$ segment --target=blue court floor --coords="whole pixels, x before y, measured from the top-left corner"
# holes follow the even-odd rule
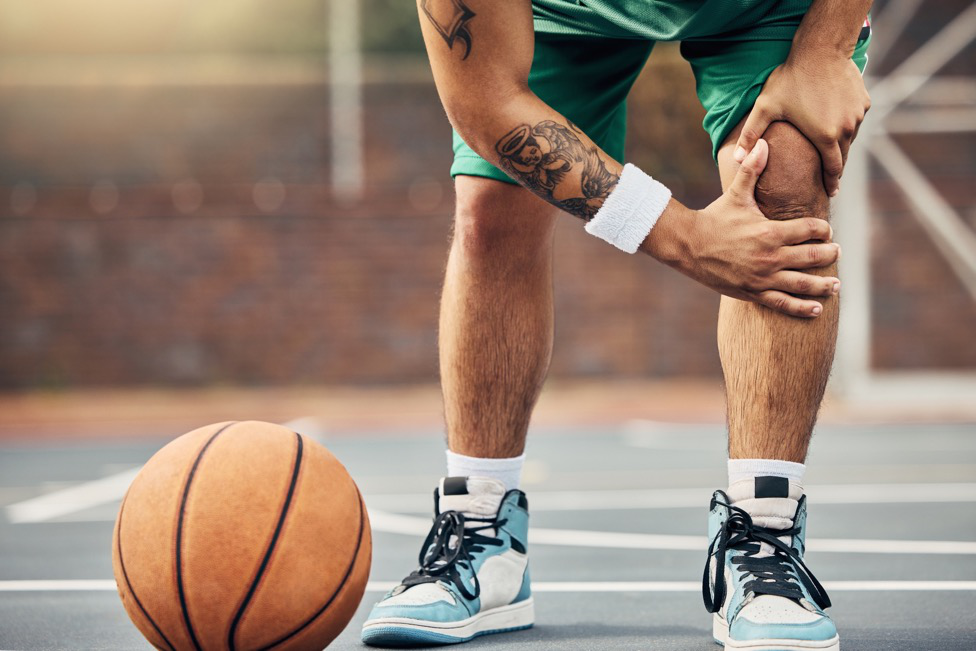
[[[701,603],[700,578],[704,562],[706,509],[711,490],[724,484],[724,434],[720,426],[672,425],[638,420],[613,427],[535,432],[530,439],[524,482],[532,515],[530,554],[536,597],[537,625],[529,631],[481,638],[465,647],[532,650],[601,649],[704,651],[716,648],[710,638],[710,620]],[[844,650],[971,651],[976,648],[976,426],[972,425],[823,426],[814,441],[807,479],[810,508],[808,564],[829,590]],[[127,619],[113,586],[110,553],[111,530],[120,498],[135,472],[166,440],[145,438],[118,442],[0,443],[0,650],[150,649]],[[361,649],[357,631],[370,605],[387,587],[411,571],[431,513],[431,489],[443,470],[443,444],[437,432],[321,433],[307,420],[291,426],[322,441],[344,462],[366,496],[374,531],[374,560],[369,590],[353,622],[330,649]]]

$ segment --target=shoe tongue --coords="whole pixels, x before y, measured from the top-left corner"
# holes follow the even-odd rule
[[[803,493],[802,485],[781,477],[761,476],[751,479],[746,479],[735,482],[729,486],[727,494],[733,504],[749,513],[756,525],[771,529],[785,530],[792,527],[799,500]]]
[[[483,477],[446,477],[441,479],[439,489],[438,512],[457,511],[467,516],[486,518],[494,517],[498,512],[502,500],[506,492],[504,484],[499,480]]]

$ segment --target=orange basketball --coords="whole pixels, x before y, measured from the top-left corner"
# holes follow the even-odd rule
[[[254,421],[221,423],[197,429],[174,440],[153,456],[133,481],[119,511],[113,539],[113,566],[118,589],[127,613],[144,636],[159,650],[320,650],[329,644],[349,622],[364,594],[371,561],[371,536],[367,513],[355,483],[337,459],[321,445],[280,425]]]

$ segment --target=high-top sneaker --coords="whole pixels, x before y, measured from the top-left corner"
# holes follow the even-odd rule
[[[475,477],[450,477],[442,479],[435,493],[435,520],[420,553],[420,566],[375,605],[363,626],[362,641],[368,645],[392,647],[460,643],[482,635],[530,628],[534,622],[534,610],[527,560],[528,503],[524,493],[518,490],[506,491],[499,480]]]
[[[729,649],[747,649],[751,651],[803,651],[818,650],[839,651],[839,640],[835,625],[822,609],[830,607],[829,597],[803,561],[805,542],[806,500],[800,485],[778,477],[758,477],[733,483],[726,492],[716,491],[711,500],[708,535],[711,542],[703,579],[703,592],[706,608],[713,613],[713,634],[715,641]]]

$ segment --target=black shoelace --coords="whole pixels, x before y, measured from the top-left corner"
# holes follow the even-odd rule
[[[467,517],[457,511],[447,511],[438,515],[424,543],[419,557],[420,567],[402,581],[402,586],[409,587],[425,583],[441,581],[453,583],[465,598],[472,600],[480,596],[480,585],[476,573],[472,572],[474,580],[474,592],[470,591],[466,582],[459,572],[459,568],[472,570],[472,553],[483,551],[486,546],[498,546],[503,544],[501,540],[479,533],[487,529],[498,529],[506,523],[505,519]],[[469,522],[483,522],[483,526],[465,526]],[[453,539],[454,547],[450,546]]]
[[[804,596],[797,578],[807,590],[818,607],[822,609],[830,607],[831,603],[824,588],[804,563],[799,553],[779,538],[799,535],[801,530],[797,526],[784,530],[771,529],[755,525],[750,515],[742,509],[722,502],[717,503],[730,509],[729,518],[710,545],[703,577],[703,597],[706,608],[712,613],[718,612],[724,604],[727,590],[724,569],[727,554],[731,551],[742,553],[731,558],[731,562],[739,571],[750,574],[753,578],[744,584],[745,593],[773,595],[789,598],[799,602]],[[773,547],[773,555],[757,557],[764,542]],[[714,556],[716,563],[716,570],[713,585],[710,576],[710,562]]]

